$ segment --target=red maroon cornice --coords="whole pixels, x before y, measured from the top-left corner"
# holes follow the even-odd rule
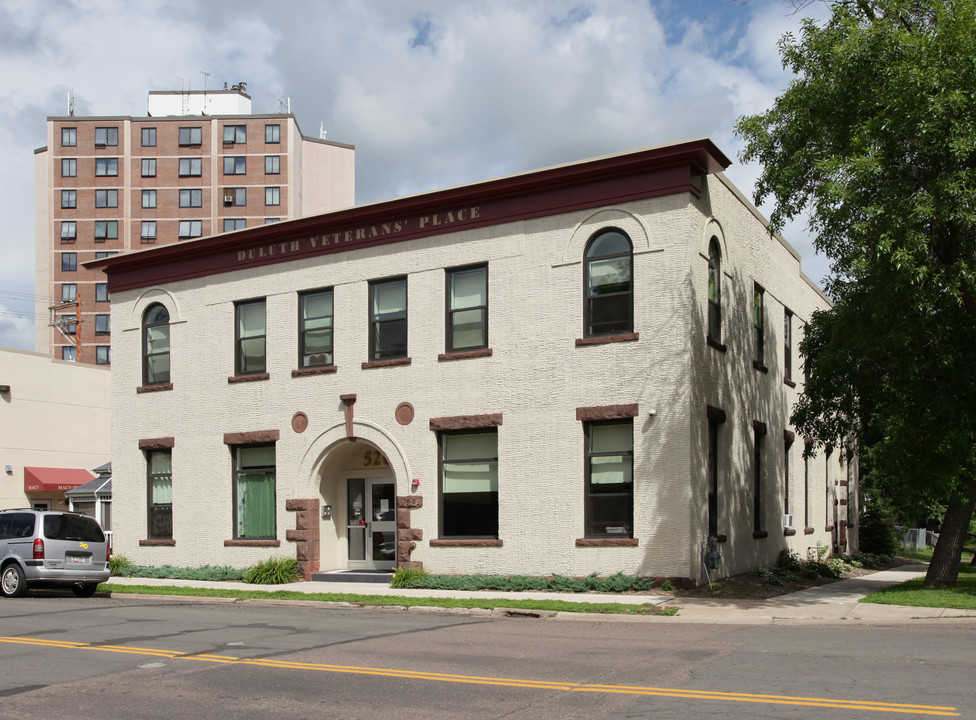
[[[109,291],[118,291],[392,243],[641,199],[685,192],[700,194],[700,174],[723,171],[731,162],[709,139],[700,139],[583,161],[284,222],[133,252],[84,263],[85,267],[106,271]]]

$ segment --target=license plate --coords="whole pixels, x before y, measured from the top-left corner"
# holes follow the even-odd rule
[[[88,561],[88,557],[78,556],[71,556],[71,562],[74,564],[86,564]]]

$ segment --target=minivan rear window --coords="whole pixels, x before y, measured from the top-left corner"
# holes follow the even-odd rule
[[[104,542],[105,538],[101,529],[95,520],[91,517],[80,515],[56,514],[58,515],[45,515],[44,520],[44,534],[46,538],[54,540],[72,540],[94,542]]]

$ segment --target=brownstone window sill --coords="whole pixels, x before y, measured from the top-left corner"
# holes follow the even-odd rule
[[[795,388],[797,387],[797,383],[790,379],[784,377],[784,384],[785,384],[791,388]]]
[[[411,357],[402,358],[365,362],[362,363],[362,369],[369,369],[387,367],[411,365],[412,361]]]
[[[255,374],[232,376],[228,376],[228,383],[237,383],[261,381],[270,379],[270,373],[255,373]]]
[[[808,527],[804,528],[804,534],[806,535],[810,535],[814,533],[815,529],[812,527]]]
[[[329,366],[325,366],[310,368],[295,369],[291,371],[291,377],[299,377],[319,375],[337,373],[337,366],[333,365]]]
[[[626,333],[596,337],[580,338],[576,339],[575,343],[577,347],[584,346],[599,345],[613,343],[639,341],[639,332],[633,333]]]
[[[494,354],[492,348],[479,349],[481,350],[464,351],[443,353],[438,355],[438,362],[484,357],[490,357]]]
[[[141,394],[148,393],[173,390],[173,383],[168,383],[164,384],[145,386],[140,386],[136,388],[137,394]]]
[[[499,539],[433,539],[429,541],[429,545],[433,547],[503,547],[503,540]]]
[[[768,367],[762,363],[756,360],[753,360],[753,367],[760,372],[764,373],[768,373],[769,371]]]
[[[827,525],[825,528],[825,532],[831,532],[834,530],[834,526],[832,525]]]
[[[225,540],[223,544],[226,547],[280,547],[280,541],[276,539],[254,539],[252,540],[240,539],[234,540]]]
[[[636,538],[577,538],[575,542],[576,547],[637,547],[640,541]]]
[[[795,528],[784,528],[784,536],[787,537],[796,536],[797,532]]]
[[[707,345],[723,353],[727,353],[727,345],[714,338],[710,336],[707,336]]]
[[[139,546],[145,547],[162,546],[171,547],[176,545],[175,539],[144,539],[139,541]]]
[[[768,538],[769,532],[764,530],[759,531],[754,531],[752,535],[754,539],[764,539]]]

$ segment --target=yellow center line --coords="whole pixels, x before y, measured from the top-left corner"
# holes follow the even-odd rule
[[[96,645],[76,642],[12,637],[0,637],[0,642],[66,649],[103,651],[215,663],[245,665],[281,669],[353,674],[432,681],[577,692],[624,694],[686,699],[842,709],[939,716],[960,716],[955,707],[947,706],[919,705],[833,698],[819,698],[650,687],[586,684],[571,682],[544,681],[516,678],[498,678],[396,669],[309,663],[256,658],[252,659],[212,654],[193,655],[169,650],[109,645]]]

